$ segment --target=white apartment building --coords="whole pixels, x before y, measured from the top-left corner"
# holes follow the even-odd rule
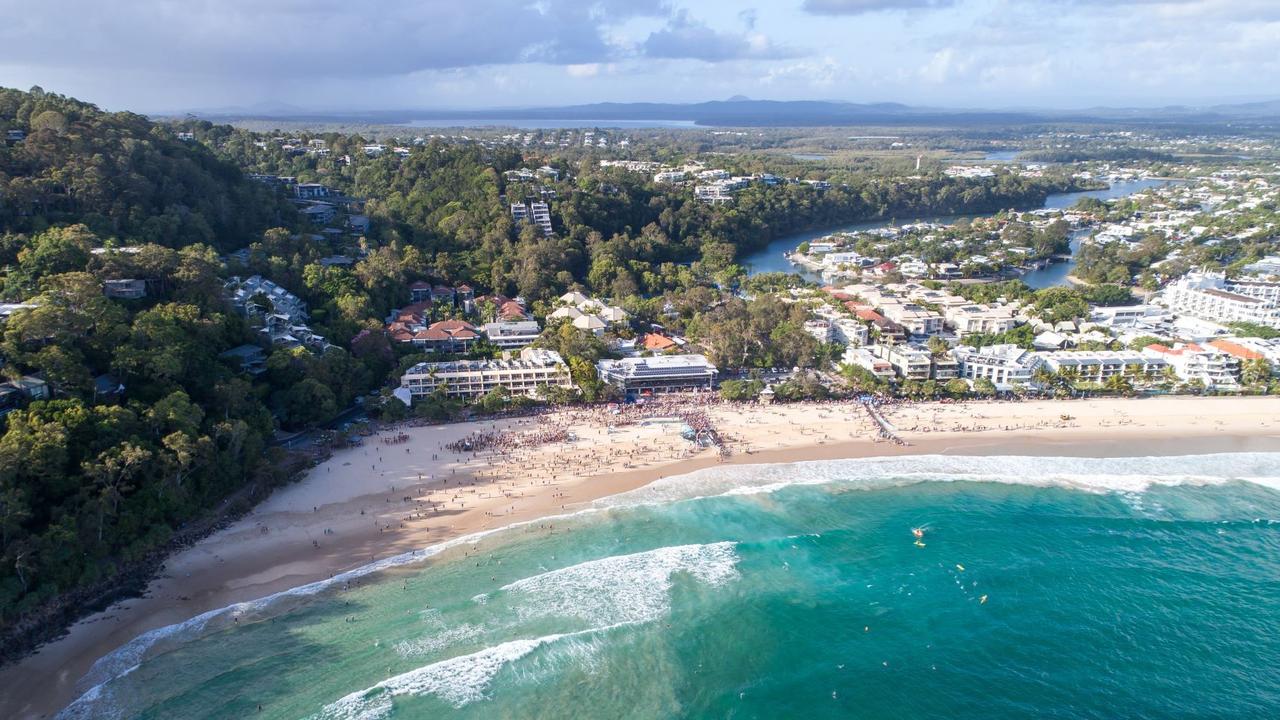
[[[833,339],[837,342],[851,346],[862,346],[869,343],[869,330],[867,326],[851,318],[838,318],[832,321]]]
[[[1185,381],[1200,381],[1208,389],[1238,389],[1241,367],[1240,359],[1229,354],[1210,350],[1194,343],[1176,345],[1171,348],[1164,345],[1150,345],[1142,351],[1144,355],[1165,360],[1180,378]]]
[[[298,324],[304,323],[307,317],[306,305],[302,300],[274,282],[259,275],[255,275],[242,280],[238,277],[231,277],[225,285],[230,300],[239,312],[248,316],[277,315],[286,317],[289,323]]]
[[[911,380],[927,380],[931,378],[933,365],[931,352],[923,347],[907,344],[898,344],[894,345],[877,345],[873,348],[876,355],[885,360],[890,364],[898,377]]]
[[[830,343],[834,341],[835,334],[834,327],[831,321],[826,319],[816,319],[806,321],[803,326],[804,331],[812,336],[821,343]]]
[[[879,306],[881,313],[886,317],[904,327],[911,335],[920,336],[930,336],[940,334],[943,330],[944,319],[942,315],[915,303],[895,301],[886,298],[882,300]]]
[[[987,379],[998,386],[1029,383],[1041,360],[1037,355],[1012,344],[989,346],[979,349],[967,346],[957,347],[950,352],[959,364],[959,377],[970,380]]]
[[[1091,308],[1089,321],[1111,327],[1131,327],[1150,322],[1155,322],[1165,314],[1164,309],[1151,305],[1132,305],[1130,306],[1096,307]]]
[[[1101,382],[1112,376],[1159,376],[1168,366],[1168,362],[1162,357],[1131,351],[1062,351],[1064,352],[1037,353],[1047,368],[1055,372],[1059,372],[1069,369],[1074,370],[1079,378],[1084,381]]]
[[[531,223],[538,227],[545,237],[552,237],[554,233],[548,204],[544,202],[531,202],[529,203],[512,203],[510,207],[513,219],[517,224],[526,221]]]
[[[1222,324],[1237,322],[1250,322],[1280,329],[1280,283],[1271,283],[1251,281],[1228,281],[1222,273],[1190,273],[1167,287],[1160,295],[1160,299],[1172,312]]]
[[[482,326],[484,333],[490,342],[499,348],[508,349],[522,348],[531,344],[540,336],[541,328],[535,320],[523,320],[521,321],[501,321],[488,323]]]
[[[524,348],[516,359],[420,363],[412,367],[401,377],[401,388],[408,391],[412,399],[422,398],[443,387],[447,395],[454,397],[480,397],[498,387],[505,387],[513,394],[534,395],[539,387],[550,386],[573,388],[569,367],[558,353],[540,348]]]
[[[1010,330],[1017,324],[1012,309],[1003,306],[993,307],[983,304],[967,304],[956,306],[945,306],[943,310],[945,324],[951,327],[961,336],[978,333],[1000,333]]]
[[[870,349],[850,346],[846,350],[842,360],[844,364],[861,367],[872,373],[875,377],[886,380],[894,378],[895,374],[893,366],[886,360],[877,357]]]

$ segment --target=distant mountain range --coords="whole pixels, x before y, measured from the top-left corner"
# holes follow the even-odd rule
[[[557,107],[497,108],[474,110],[397,110],[362,112],[316,112],[285,106],[216,109],[191,113],[209,119],[265,119],[382,124],[405,124],[415,122],[466,125],[481,122],[492,125],[505,122],[550,121],[576,122],[606,126],[611,122],[686,122],[704,126],[790,127],[801,126],[914,125],[998,125],[1053,122],[1163,122],[1179,124],[1211,124],[1235,120],[1280,121],[1280,100],[1272,101],[1200,107],[1172,106],[1157,108],[1116,108],[1100,107],[1076,110],[997,110],[918,107],[894,103],[863,104],[834,101],[784,101],[754,100],[738,96],[727,100],[696,103],[599,103]]]

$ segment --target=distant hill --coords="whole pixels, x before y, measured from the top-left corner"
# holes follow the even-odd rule
[[[605,125],[612,121],[682,121],[704,126],[800,127],[805,126],[926,125],[956,126],[971,125],[1000,125],[1049,122],[1137,122],[1218,123],[1236,119],[1280,119],[1280,101],[1206,107],[1120,108],[1101,107],[1078,110],[996,110],[910,106],[898,103],[856,103],[820,100],[806,101],[771,101],[735,96],[727,100],[690,103],[609,102],[555,107],[497,108],[474,110],[404,110],[340,113],[308,112],[304,111],[199,113],[202,117],[397,124],[424,121],[465,125],[482,121],[489,124],[505,121],[569,121]]]

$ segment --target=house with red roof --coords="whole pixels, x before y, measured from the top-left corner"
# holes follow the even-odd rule
[[[656,353],[672,352],[677,350],[679,346],[674,340],[658,333],[649,333],[640,338],[640,345],[644,350]]]
[[[481,338],[481,333],[476,327],[464,321],[458,320],[444,320],[433,324],[414,333],[412,342],[428,352],[445,353],[466,353],[472,345]]]

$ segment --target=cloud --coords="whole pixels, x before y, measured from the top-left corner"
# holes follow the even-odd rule
[[[891,10],[906,10],[949,7],[957,4],[958,0],[805,0],[803,7],[806,12],[822,15],[854,15]]]
[[[179,3],[168,0],[137,0],[108,4],[93,0],[62,0],[57,12],[29,8],[10,15],[0,27],[0,44],[6,56],[28,66],[146,69],[160,62],[174,72],[213,74],[250,73],[279,77],[320,76],[356,77],[411,73],[416,71],[519,63],[582,64],[612,60],[632,52],[612,39],[609,29],[637,17],[667,18],[672,12],[663,0],[538,0],[474,0],[462,1],[374,0],[362,4],[343,0],[231,0]]]
[[[752,33],[740,34],[717,31],[706,24],[690,17],[687,11],[681,10],[673,16],[665,27],[650,34],[640,48],[647,57],[671,59],[682,58],[698,59],[708,62],[719,62],[744,59],[778,59],[796,57],[799,53],[792,49],[775,45],[764,35]]]

